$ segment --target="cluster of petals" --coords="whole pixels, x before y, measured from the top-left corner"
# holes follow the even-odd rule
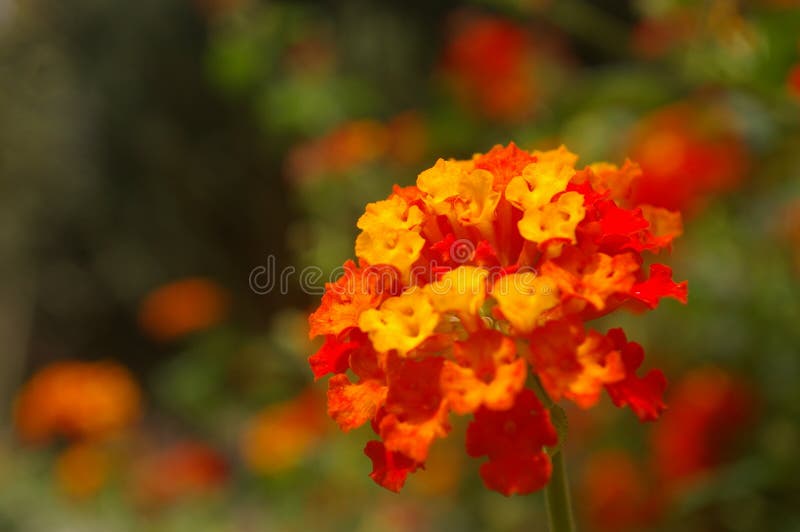
[[[634,182],[642,175],[637,165],[628,161],[621,168],[605,162],[576,168],[577,156],[565,149],[527,152],[511,144],[465,160],[441,160],[419,175],[416,186],[395,187],[388,199],[370,204],[357,224],[361,232],[354,244],[358,262],[348,261],[340,278],[327,286],[320,306],[310,317],[310,337],[324,337],[323,347],[308,360],[317,379],[329,374],[328,413],[345,432],[369,423],[378,437],[364,449],[373,462],[372,479],[390,490],[400,490],[408,474],[423,467],[431,445],[451,432],[450,415],[472,415],[467,431],[466,451],[472,457],[487,457],[479,470],[487,487],[507,495],[528,493],[542,488],[549,480],[551,464],[545,449],[559,443],[546,403],[567,399],[586,409],[597,403],[604,389],[617,406],[629,406],[641,420],[655,420],[664,408],[662,397],[666,382],[661,371],[640,372],[644,351],[618,328],[603,332],[587,328],[586,323],[622,307],[637,311],[655,308],[664,296],[686,302],[687,284],[673,282],[671,268],[657,263],[645,268],[643,254],[666,249],[681,232],[680,214],[660,208],[630,203]]]

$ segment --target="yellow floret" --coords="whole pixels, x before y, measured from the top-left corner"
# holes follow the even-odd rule
[[[494,283],[491,294],[497,301],[500,311],[517,333],[528,333],[544,322],[542,314],[559,304],[558,292],[555,283],[548,277],[538,276],[533,272],[523,272],[504,276]]]
[[[376,350],[383,352],[396,350],[399,355],[404,356],[417,347],[433,333],[439,321],[439,316],[427,295],[419,290],[385,300],[379,309],[370,309],[362,313],[359,320],[359,328],[368,334],[371,341]]]

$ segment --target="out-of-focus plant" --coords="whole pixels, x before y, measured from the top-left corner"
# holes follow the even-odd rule
[[[736,117],[724,106],[712,104],[681,102],[656,111],[643,118],[633,132],[629,150],[631,157],[642,165],[643,177],[638,182],[634,194],[639,202],[687,212],[697,212],[705,198],[731,190],[739,186],[750,168],[748,148],[735,124]]]
[[[15,423],[21,437],[27,441],[46,443],[56,438],[100,440],[114,436],[127,429],[141,416],[140,389],[126,368],[112,362],[82,362],[74,361],[55,363],[40,370],[21,390],[15,405]]]

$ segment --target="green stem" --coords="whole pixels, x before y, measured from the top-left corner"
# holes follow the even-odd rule
[[[574,532],[575,528],[572,513],[569,489],[564,462],[563,452],[568,430],[566,414],[562,408],[553,402],[544,389],[538,378],[533,378],[533,387],[543,404],[549,411],[551,421],[558,435],[558,441],[555,447],[547,449],[552,465],[551,477],[545,488],[545,496],[549,527],[550,532]]]
[[[552,473],[551,478],[545,489],[545,495],[549,526],[550,532],[574,532],[575,529],[572,514],[569,490],[563,456],[563,450],[560,449],[551,456],[552,468]]]

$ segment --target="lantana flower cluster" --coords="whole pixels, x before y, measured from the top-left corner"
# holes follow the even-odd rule
[[[317,379],[329,374],[328,413],[345,432],[369,423],[377,436],[364,450],[373,463],[372,479],[394,492],[401,488],[409,474],[423,467],[433,442],[451,432],[450,414],[472,416],[466,432],[466,451],[472,457],[487,457],[479,471],[487,487],[507,495],[530,493],[547,485],[552,467],[546,449],[559,446],[558,437],[547,406],[565,398],[586,409],[597,403],[604,389],[616,406],[629,406],[642,421],[655,420],[665,407],[662,398],[667,381],[659,369],[642,374],[643,350],[619,329],[602,332],[587,327],[587,322],[623,307],[637,311],[653,309],[667,296],[686,302],[687,284],[673,282],[670,268],[659,263],[643,267],[643,254],[665,250],[682,231],[680,214],[660,208],[631,204],[631,190],[642,172],[630,160],[620,167],[603,162],[577,169],[577,156],[565,149],[526,152],[511,144],[465,160],[441,160],[418,176],[416,186],[396,187],[387,199],[369,204],[356,226],[361,230],[354,247],[359,262],[347,261],[342,277],[326,286],[321,305],[310,317],[310,337],[324,336],[324,345],[308,360]]]

